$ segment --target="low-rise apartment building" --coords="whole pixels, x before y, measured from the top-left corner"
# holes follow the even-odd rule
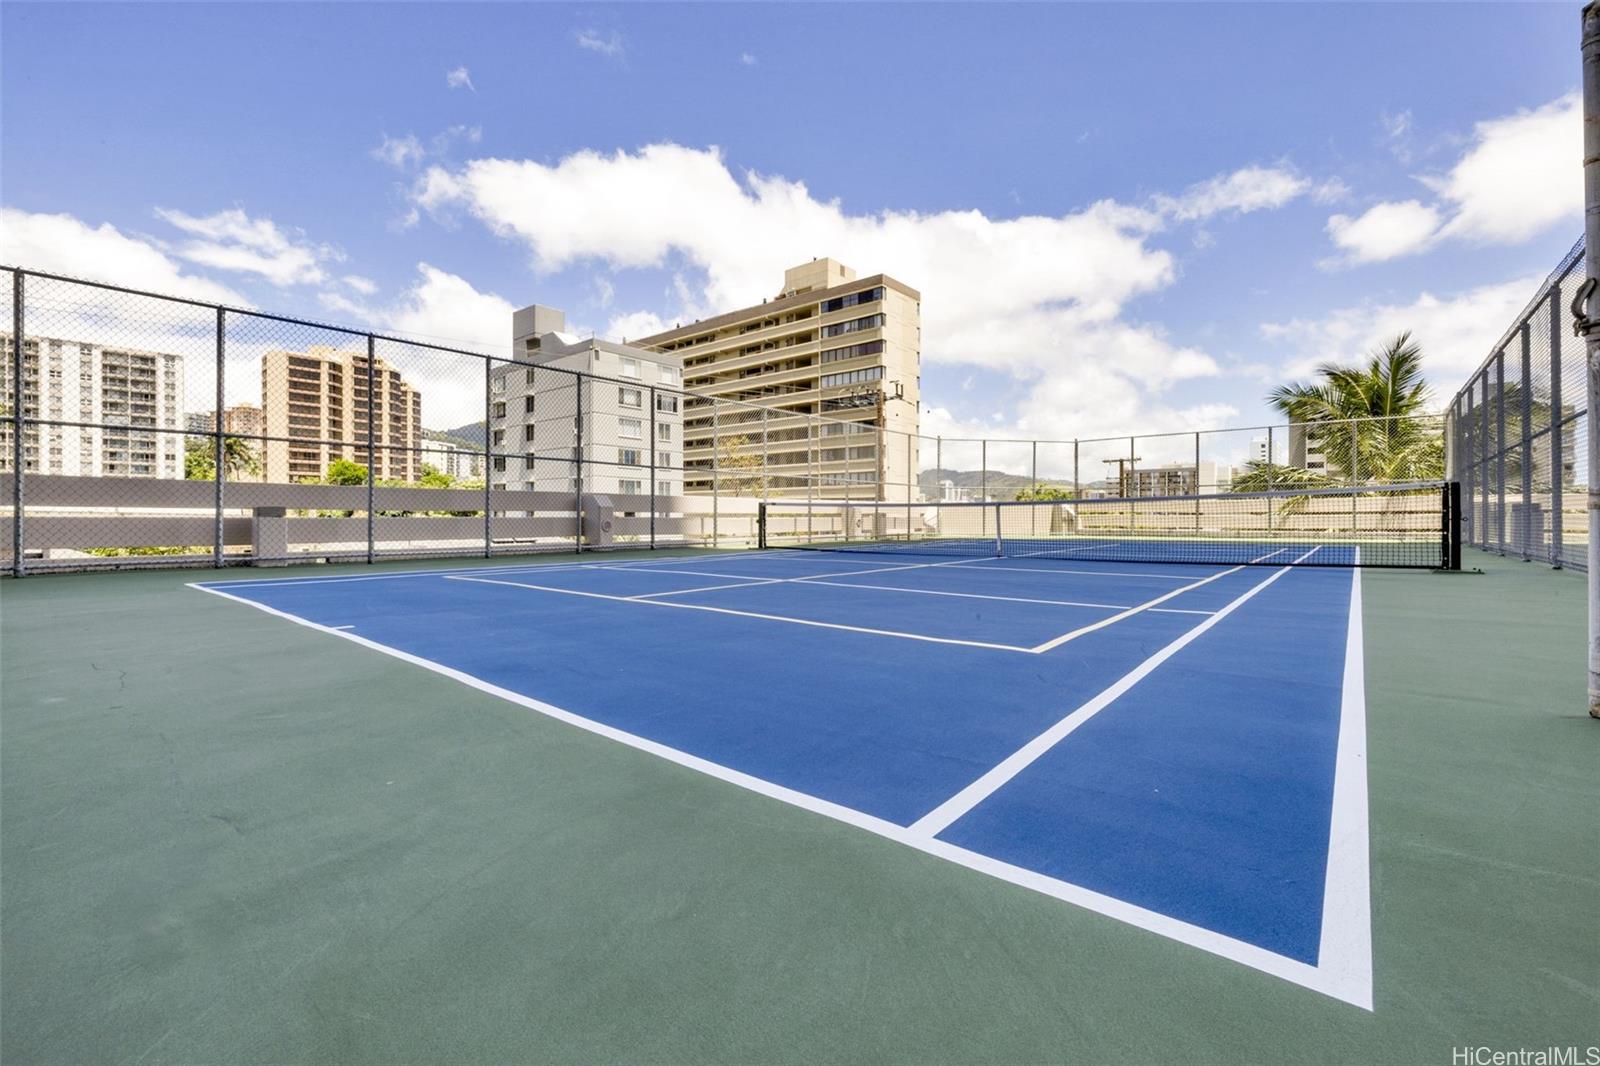
[[[491,371],[490,444],[490,484],[494,488],[610,495],[675,496],[683,493],[683,429],[681,360],[672,354],[567,333],[564,312],[534,304],[513,313],[513,349],[517,363],[495,363]]]

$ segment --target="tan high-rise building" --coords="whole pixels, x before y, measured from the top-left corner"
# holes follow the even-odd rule
[[[366,464],[368,360],[366,353],[311,345],[305,352],[269,351],[262,358],[262,405],[266,436],[265,459],[266,481],[277,483],[322,478],[330,461],[341,458]],[[421,395],[381,358],[373,362],[374,408],[372,473],[374,478],[415,481],[421,476]]]
[[[920,387],[920,292],[884,274],[858,279],[852,269],[832,259],[819,259],[786,271],[782,291],[772,300],[629,343],[682,356],[686,400],[683,414],[686,493],[711,492],[713,455],[720,467],[733,466],[739,480],[750,482],[750,470],[759,462],[763,490],[773,497],[876,498],[901,501],[915,498]],[[746,412],[705,398],[739,401],[826,420]]]

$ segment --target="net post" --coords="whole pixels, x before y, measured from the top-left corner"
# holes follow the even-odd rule
[[[1588,672],[1588,709],[1591,716],[1600,719],[1600,534],[1600,420],[1600,329],[1586,328],[1584,332],[1586,347],[1587,526]],[[1581,11],[1584,129],[1583,167],[1585,194],[1585,273],[1590,282],[1600,276],[1600,3],[1590,2]],[[1589,307],[1593,306],[1592,291],[1582,310],[1580,324],[1587,327]]]
[[[367,334],[367,394],[366,401],[367,443],[366,513],[366,562],[371,565],[375,559],[375,515],[374,511],[375,489],[375,337],[371,334]]]
[[[1560,292],[1561,288],[1559,280],[1552,285],[1549,313],[1550,329],[1549,333],[1551,372],[1550,424],[1551,516],[1551,537],[1549,551],[1551,565],[1557,569],[1563,566],[1563,474],[1561,369],[1562,321]]]
[[[1444,556],[1447,570],[1458,572],[1461,568],[1461,482],[1452,480],[1444,484]]]
[[[27,572],[24,555],[25,461],[25,438],[24,311],[25,286],[23,269],[15,269],[13,273],[12,371],[11,411],[13,424],[12,489],[12,517],[13,576],[20,579]]]
[[[214,527],[213,568],[220,569],[224,566],[224,543],[225,535],[224,510],[224,478],[226,441],[224,433],[225,385],[225,309],[218,306],[216,314],[215,420],[213,430],[214,464]]]
[[[1003,556],[1003,539],[1001,525],[1001,509],[1002,505],[998,502],[993,503],[994,510],[995,526],[995,557],[999,558]]]

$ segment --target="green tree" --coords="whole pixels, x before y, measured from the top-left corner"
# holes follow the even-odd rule
[[[1231,490],[1237,492],[1258,492],[1262,491],[1333,487],[1343,483],[1339,480],[1323,472],[1304,468],[1253,460],[1246,463],[1242,471],[1235,473],[1230,484]]]
[[[1019,502],[1038,501],[1054,501],[1071,500],[1077,498],[1074,490],[1059,485],[1037,485],[1017,491],[1015,498]]]
[[[1327,362],[1317,368],[1319,381],[1310,384],[1296,383],[1279,387],[1268,396],[1269,402],[1293,422],[1305,424],[1308,441],[1326,456],[1330,467],[1357,481],[1409,481],[1441,478],[1444,471],[1443,430],[1420,417],[1428,400],[1428,387],[1422,373],[1422,351],[1406,331],[1384,346],[1371,352],[1365,365],[1350,368]],[[1243,479],[1235,478],[1234,487],[1251,483],[1249,471]],[[1278,474],[1287,470],[1258,464]]]
[[[344,458],[336,458],[329,463],[323,481],[328,484],[343,485],[365,485],[368,479],[368,470],[366,466]]]
[[[767,487],[767,480],[764,470],[764,457],[760,452],[751,449],[749,437],[743,435],[719,437],[716,458],[718,490],[722,493],[732,495],[763,496]]]
[[[258,476],[262,469],[259,457],[255,449],[243,438],[226,436],[223,445],[224,467],[225,478],[237,479],[247,475]],[[216,476],[215,439],[210,437],[191,437],[186,440],[185,453],[185,478],[192,480],[211,480]]]

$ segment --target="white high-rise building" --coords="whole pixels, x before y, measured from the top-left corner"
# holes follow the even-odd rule
[[[26,427],[24,439],[24,472],[99,477],[138,477],[180,479],[184,478],[183,360],[180,355],[110,346],[53,337],[25,336],[23,346],[24,416],[44,422]],[[12,380],[14,347],[11,334],[0,334],[0,380]],[[0,470],[10,470],[13,456],[12,424],[0,422]]]
[[[681,356],[566,333],[564,312],[534,304],[513,313],[513,349],[523,364],[496,364],[491,372],[490,477],[491,488],[630,496],[682,495],[683,435],[681,403]],[[573,459],[583,459],[581,473]]]

